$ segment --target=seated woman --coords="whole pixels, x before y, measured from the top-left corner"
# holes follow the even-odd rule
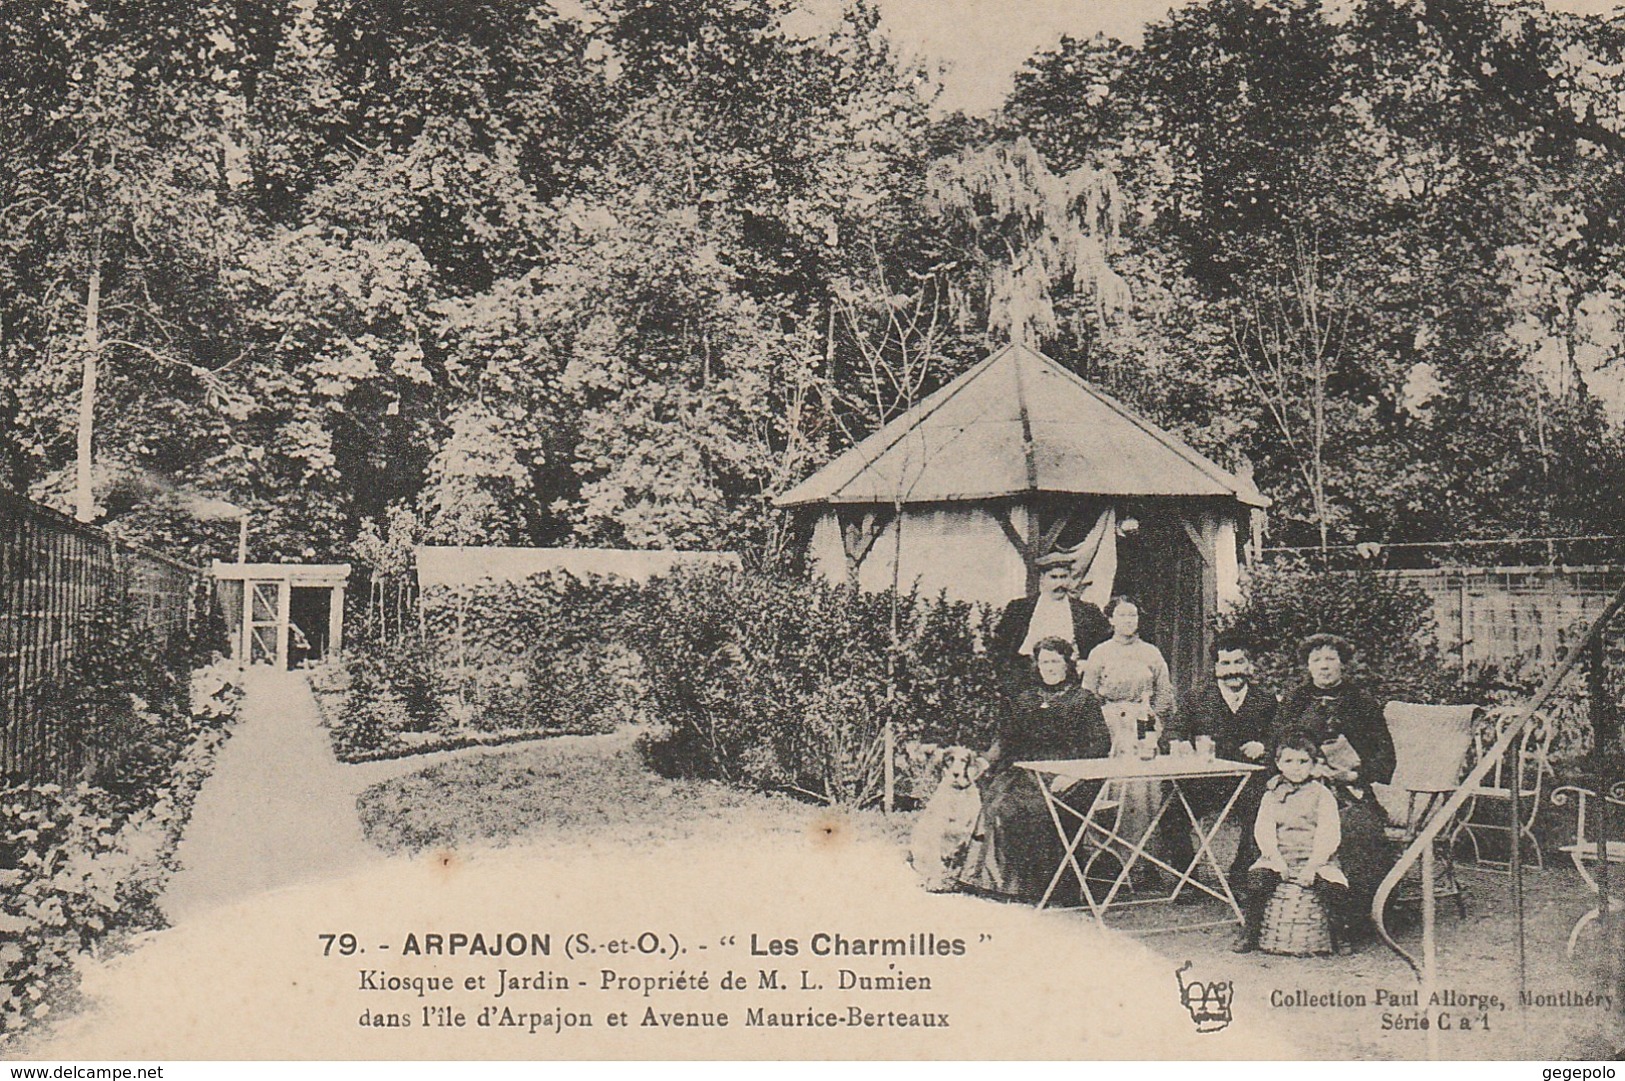
[[[1348,884],[1336,857],[1341,841],[1339,806],[1329,787],[1319,778],[1325,767],[1317,768],[1319,749],[1314,737],[1300,730],[1284,734],[1275,752],[1276,774],[1265,786],[1253,830],[1260,855],[1247,874],[1245,926],[1235,946],[1236,953],[1258,949],[1266,908],[1278,888],[1287,883],[1317,893],[1328,914],[1342,910]],[[1333,946],[1343,945],[1333,936]]]
[[[982,780],[982,811],[959,881],[975,891],[1031,902],[1040,901],[1061,860],[1064,851],[1034,774],[1016,767],[1017,762],[1106,756],[1111,744],[1096,697],[1083,690],[1077,679],[1073,644],[1064,639],[1050,636],[1034,644],[1034,672],[1014,694],[987,758],[990,765]],[[1067,791],[1068,803],[1086,807],[1095,795],[1083,787],[1096,782],[1085,782]]]
[[[1391,863],[1384,832],[1386,817],[1376,802],[1371,783],[1390,783],[1395,764],[1394,746],[1377,700],[1344,673],[1355,652],[1348,640],[1332,634],[1316,634],[1300,644],[1299,655],[1308,670],[1308,681],[1286,694],[1277,712],[1277,742],[1287,730],[1304,729],[1312,736],[1326,761],[1328,777],[1340,811],[1341,863],[1349,883],[1347,904],[1341,907],[1345,925],[1337,929],[1341,944],[1355,946],[1370,936],[1369,904]]]

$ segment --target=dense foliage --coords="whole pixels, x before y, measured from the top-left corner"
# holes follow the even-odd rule
[[[151,805],[198,734],[196,718],[214,716],[209,693],[198,699],[200,672],[208,672],[211,685],[222,678],[217,662],[224,648],[223,622],[211,591],[201,587],[194,592],[185,632],[162,633],[136,616],[134,597],[124,591],[111,594],[82,617],[74,656],[43,685],[40,693],[41,729],[51,741],[47,757],[61,766],[54,776],[89,785],[105,796],[112,811],[126,814]]]
[[[348,661],[348,676],[320,675],[317,689],[347,680],[348,692],[334,734],[342,755],[357,757],[442,746],[445,739],[485,740],[525,735],[605,731],[630,720],[650,726],[641,743],[649,762],[666,775],[713,778],[853,805],[874,802],[882,790],[885,725],[891,724],[895,747],[912,738],[988,745],[1001,704],[996,674],[983,649],[992,613],[938,597],[866,593],[827,583],[719,568],[679,572],[641,586],[614,579],[579,579],[562,574],[425,596],[426,640],[366,647]],[[414,703],[438,702],[433,738],[411,739]]]
[[[97,738],[116,735],[122,752],[92,754],[86,767],[101,784],[36,784],[0,788],[0,1044],[49,1013],[56,993],[73,982],[72,963],[82,952],[99,950],[108,936],[164,926],[156,901],[175,866],[173,855],[193,801],[226,734],[241,695],[234,666],[222,661],[194,672],[175,695],[145,700],[127,686],[113,685],[83,700],[102,715],[95,724]],[[165,667],[151,654],[135,657],[142,669],[161,674]],[[109,732],[109,709],[117,719],[117,732]]]
[[[1278,506],[1277,521],[1287,543],[1408,540],[1614,531],[1620,440],[1587,387],[1618,352],[1620,221],[1611,205],[1625,177],[1613,60],[1618,24],[1548,13],[1536,5],[1450,0],[1418,6],[1371,0],[1338,10],[1303,0],[1215,0],[1181,8],[1149,27],[1143,47],[1070,39],[1027,66],[1009,105],[1010,118],[1057,163],[1115,162],[1136,215],[1128,217],[1124,264],[1142,310],[1100,343],[1101,374],[1155,370],[1164,414],[1200,445],[1247,457]]]
[[[1438,654],[1431,597],[1424,590],[1401,579],[1368,574],[1328,571],[1287,563],[1252,568],[1248,577],[1245,603],[1227,615],[1226,626],[1251,644],[1260,681],[1279,695],[1307,679],[1307,671],[1299,652],[1300,643],[1318,632],[1339,634],[1355,646],[1356,654],[1348,675],[1363,682],[1377,698],[1439,703],[1461,695],[1459,662],[1453,666]]]
[[[635,719],[642,676],[635,657],[628,653],[622,633],[631,610],[642,601],[642,589],[615,578],[580,579],[560,572],[517,583],[483,584],[462,592],[431,592],[423,599],[428,631],[450,664],[472,725],[512,727],[528,723],[563,731],[589,732],[612,729],[620,720]]]
[[[791,789],[833,802],[859,805],[879,799],[883,773],[883,728],[891,723],[897,746],[911,738],[987,746],[1001,702],[993,666],[980,648],[990,613],[939,598],[863,592],[822,582],[711,571],[670,576],[655,583],[628,636],[646,669],[654,716],[666,729],[647,741],[648,754],[656,768],[671,774],[715,777],[765,788]]]
[[[287,0],[61,4],[27,0],[0,17],[16,58],[0,75],[0,413],[0,473],[65,502],[81,373],[95,362],[97,497],[115,528],[152,541],[229,550],[231,525],[195,522],[197,491],[250,508],[256,556],[345,559],[366,525],[409,517],[415,537],[450,543],[563,543],[728,548],[769,566],[796,549],[770,498],[1011,335],[1028,339],[1231,465],[1253,467],[1287,544],[1612,532],[1625,507],[1625,444],[1598,398],[1621,344],[1621,193],[1625,186],[1620,23],[1506,0],[1360,1],[1330,10],[1314,0],[1204,0],[1152,22],[1141,44],[1069,39],[1030,60],[1001,114],[977,118],[935,116],[930,75],[901,61],[867,0],[818,17],[789,0],[623,0],[373,4]]]
[[[462,592],[431,590],[423,599],[423,633],[356,638],[340,663],[319,668],[312,683],[324,700],[335,748],[341,758],[354,761],[536,736],[608,731],[637,714],[642,669],[622,640],[630,606],[642,602],[640,589],[611,580],[584,582],[563,574],[515,584],[484,584]]]
[[[1462,666],[1461,658],[1440,651],[1431,596],[1403,578],[1345,571],[1329,571],[1291,562],[1250,568],[1245,603],[1227,614],[1223,624],[1252,644],[1260,682],[1279,695],[1308,678],[1298,647],[1308,636],[1329,631],[1346,637],[1357,650],[1350,672],[1379,698],[1421,702],[1470,702],[1492,708],[1515,709],[1527,706],[1552,674],[1552,659],[1526,658],[1499,664]],[[1593,749],[1594,716],[1588,660],[1583,659],[1557,686],[1539,715],[1553,729],[1550,752],[1571,778],[1586,768]],[[1603,687],[1617,689],[1625,684],[1625,648],[1605,636]],[[1618,691],[1606,693],[1601,705],[1604,732],[1618,732]],[[1616,775],[1625,755],[1612,736],[1605,753]],[[1572,628],[1575,638],[1585,629],[1581,623]]]
[[[72,963],[84,951],[97,951],[110,934],[147,930],[164,925],[155,901],[174,866],[173,854],[196,794],[228,732],[242,694],[236,666],[221,658],[225,626],[211,589],[198,582],[183,626],[159,630],[137,616],[133,592],[112,589],[81,617],[73,658],[51,674],[41,694],[39,731],[47,734],[46,763],[66,784],[42,781],[0,787],[0,1043],[48,1014],[57,991],[73,982]]]

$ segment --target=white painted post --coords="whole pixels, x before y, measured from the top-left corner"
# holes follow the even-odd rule
[[[279,582],[279,594],[277,641],[277,651],[273,664],[277,671],[285,671],[287,666],[291,618],[291,580],[285,578]]]
[[[328,635],[328,657],[337,657],[342,650],[343,614],[345,595],[345,586],[339,585],[331,589]]]

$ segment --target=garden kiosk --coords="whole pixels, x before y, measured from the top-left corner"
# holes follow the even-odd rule
[[[924,593],[998,606],[1037,589],[1037,559],[1056,550],[1071,554],[1082,596],[1101,605],[1116,592],[1133,592],[1146,607],[1141,633],[1164,651],[1181,695],[1208,667],[1211,621],[1221,605],[1238,600],[1242,538],[1258,535],[1267,501],[1247,478],[1230,473],[1048,357],[1016,343],[995,352],[775,500],[778,506],[801,509],[813,518],[808,560],[816,574],[871,590],[917,587]]]

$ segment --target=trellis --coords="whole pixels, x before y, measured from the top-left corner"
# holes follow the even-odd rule
[[[51,726],[45,706],[52,688],[62,679],[82,650],[89,621],[99,606],[128,596],[138,625],[155,630],[163,641],[187,630],[192,596],[200,572],[185,563],[117,539],[105,532],[9,492],[0,491],[0,778],[9,781],[64,779],[75,753]]]
[[[1529,662],[1545,668],[1562,659],[1625,581],[1625,568],[1605,566],[1530,566],[1383,571],[1378,573],[1414,584],[1432,597],[1439,645],[1447,654],[1459,655],[1466,668]]]

